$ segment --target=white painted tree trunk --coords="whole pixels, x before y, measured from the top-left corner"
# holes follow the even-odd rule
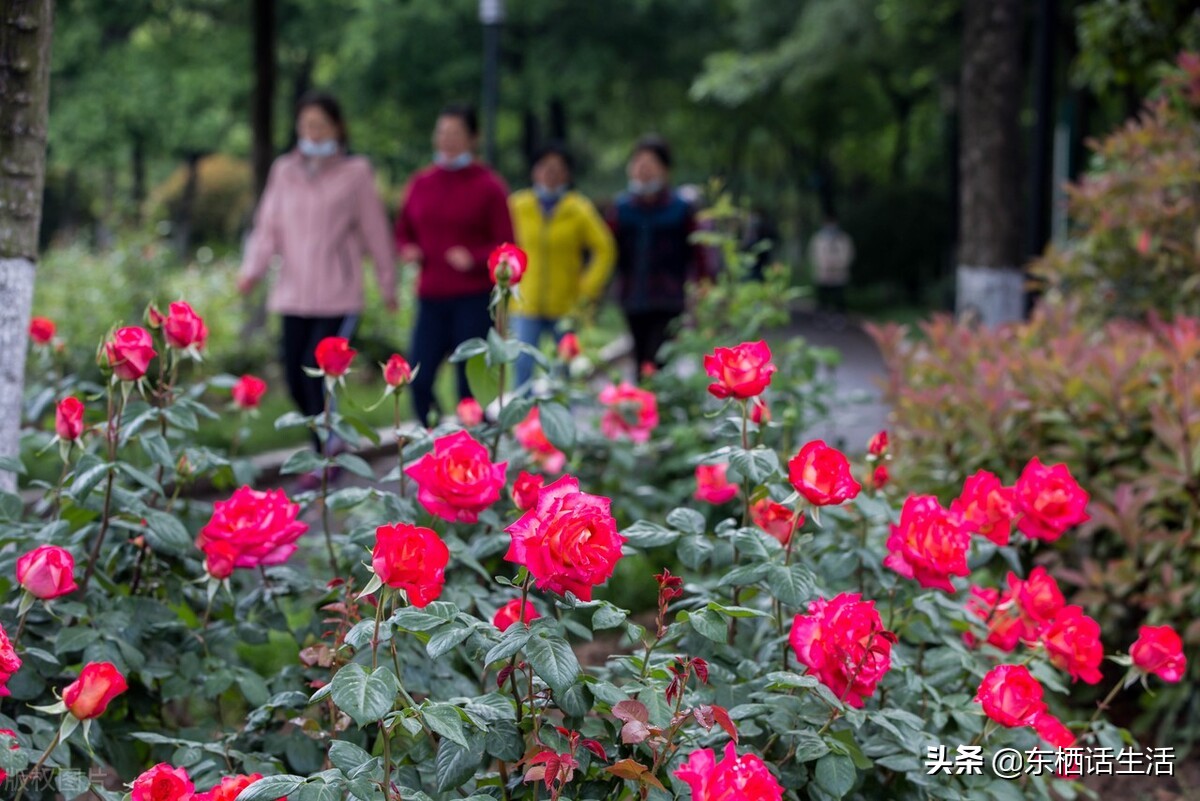
[[[0,456],[15,456],[19,451],[24,386],[23,382],[42,207],[44,180],[50,74],[50,54],[54,0],[5,0],[0,6]],[[0,471],[0,489],[11,492],[16,489],[16,475]]]
[[[1024,277],[1022,271],[1011,268],[978,267],[958,265],[956,279],[956,312],[959,319],[991,327],[1022,320],[1025,312]]]
[[[35,276],[35,265],[31,260],[24,258],[0,258],[0,456],[17,456],[19,452],[23,401],[23,382],[28,344],[28,334]],[[0,472],[0,490],[11,492],[16,491],[16,475],[10,472]]]

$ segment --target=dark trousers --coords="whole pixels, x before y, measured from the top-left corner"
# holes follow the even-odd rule
[[[450,299],[421,299],[418,303],[417,318],[413,334],[409,358],[414,368],[420,367],[411,387],[415,414],[419,424],[427,426],[434,403],[434,386],[438,370],[442,362],[463,342],[473,338],[485,338],[491,325],[489,310],[490,292]],[[458,394],[460,399],[471,397],[464,362],[457,365]]]
[[[327,317],[308,317],[284,315],[282,319],[282,358],[288,389],[295,404],[304,416],[313,416],[323,413],[325,406],[323,378],[308,376],[304,371],[305,367],[316,368],[315,351],[317,344],[326,337],[341,336],[347,338],[352,336],[358,321],[358,315]],[[319,439],[314,435],[314,448],[320,450]]]
[[[668,329],[680,314],[672,311],[659,311],[631,312],[627,311],[625,315],[633,342],[636,367],[640,374],[642,366],[648,362],[658,367],[662,367],[662,362],[658,357],[658,352],[668,339]]]

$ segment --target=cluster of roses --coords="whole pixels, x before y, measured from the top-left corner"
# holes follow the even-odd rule
[[[160,763],[141,774],[131,785],[130,801],[234,801],[243,790],[262,778],[262,774],[238,775],[223,778],[219,784],[206,792],[196,793],[193,782],[184,768],[178,768],[166,763]]]

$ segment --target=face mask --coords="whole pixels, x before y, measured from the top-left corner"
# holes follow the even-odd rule
[[[645,197],[652,196],[659,193],[663,189],[664,185],[663,181],[659,180],[654,180],[645,182],[634,179],[630,179],[628,183],[628,191],[632,194],[639,197]]]
[[[314,158],[325,158],[336,154],[338,150],[338,142],[332,139],[319,142],[303,138],[298,141],[298,149],[301,154],[307,157]]]
[[[533,188],[535,194],[540,201],[544,203],[552,203],[558,201],[565,193],[565,186],[561,186],[553,189],[541,184],[535,184]]]
[[[451,170],[458,170],[469,166],[473,161],[473,156],[470,151],[466,151],[451,159],[441,152],[436,152],[434,158],[435,163],[444,169]]]

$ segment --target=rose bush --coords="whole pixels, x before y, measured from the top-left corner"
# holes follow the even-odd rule
[[[1015,784],[987,774],[929,775],[923,763],[932,747],[1131,743],[1126,734],[1071,703],[1073,688],[1096,670],[1094,629],[1081,615],[1046,615],[1056,599],[1046,575],[1032,573],[1029,555],[1075,537],[1071,464],[1003,510],[1011,540],[1002,545],[989,536],[1002,521],[954,512],[962,488],[922,503],[923,514],[902,517],[903,498],[864,488],[855,477],[878,467],[802,437],[815,407],[809,387],[791,385],[817,358],[777,347],[769,400],[778,413],[755,421],[752,403],[713,397],[699,363],[722,342],[699,328],[682,335],[662,372],[609,398],[561,370],[544,397],[505,396],[499,375],[523,350],[504,332],[502,284],[494,332],[459,348],[482,405],[498,404],[496,419],[403,430],[395,463],[378,470],[352,454],[298,453],[283,466],[288,476],[337,465],[369,483],[296,494],[244,485],[245,464],[192,443],[192,433],[213,418],[172,358],[136,386],[117,375],[90,393],[97,431],[66,456],[63,480],[45,487],[39,515],[1,497],[0,622],[15,644],[0,708],[0,727],[16,732],[17,750],[0,749],[0,769],[27,778],[31,766],[104,768],[91,790],[105,801],[192,794],[221,801],[449,799],[886,798],[1008,798],[1076,795],[1070,776],[1028,775]],[[1109,653],[1135,677],[1169,682],[1187,667],[1168,635],[1145,632],[1130,657]],[[49,572],[54,593],[27,594],[17,585],[17,558],[43,545],[71,553],[78,588],[65,593],[63,562]],[[363,422],[333,403],[315,418],[289,413],[277,423],[358,444]],[[544,437],[565,456],[564,476],[538,484],[541,451],[523,446],[514,431],[535,407]],[[698,465],[721,465],[736,494],[719,505],[692,502]],[[12,795],[47,801],[77,775],[62,769],[53,788],[19,779]],[[1023,627],[1008,651],[989,644],[993,617],[1004,613]],[[179,488],[199,474],[218,479],[213,503],[189,499]],[[763,306],[724,317],[739,326],[737,341],[754,341]],[[717,306],[764,290],[719,284],[702,301]],[[1025,669],[1038,687],[986,681],[1000,667]],[[987,722],[997,708],[1024,721],[1010,730]],[[162,328],[149,333],[155,353],[167,352]],[[1029,535],[1053,524],[1055,544]],[[1017,482],[1018,468],[995,476]]]

